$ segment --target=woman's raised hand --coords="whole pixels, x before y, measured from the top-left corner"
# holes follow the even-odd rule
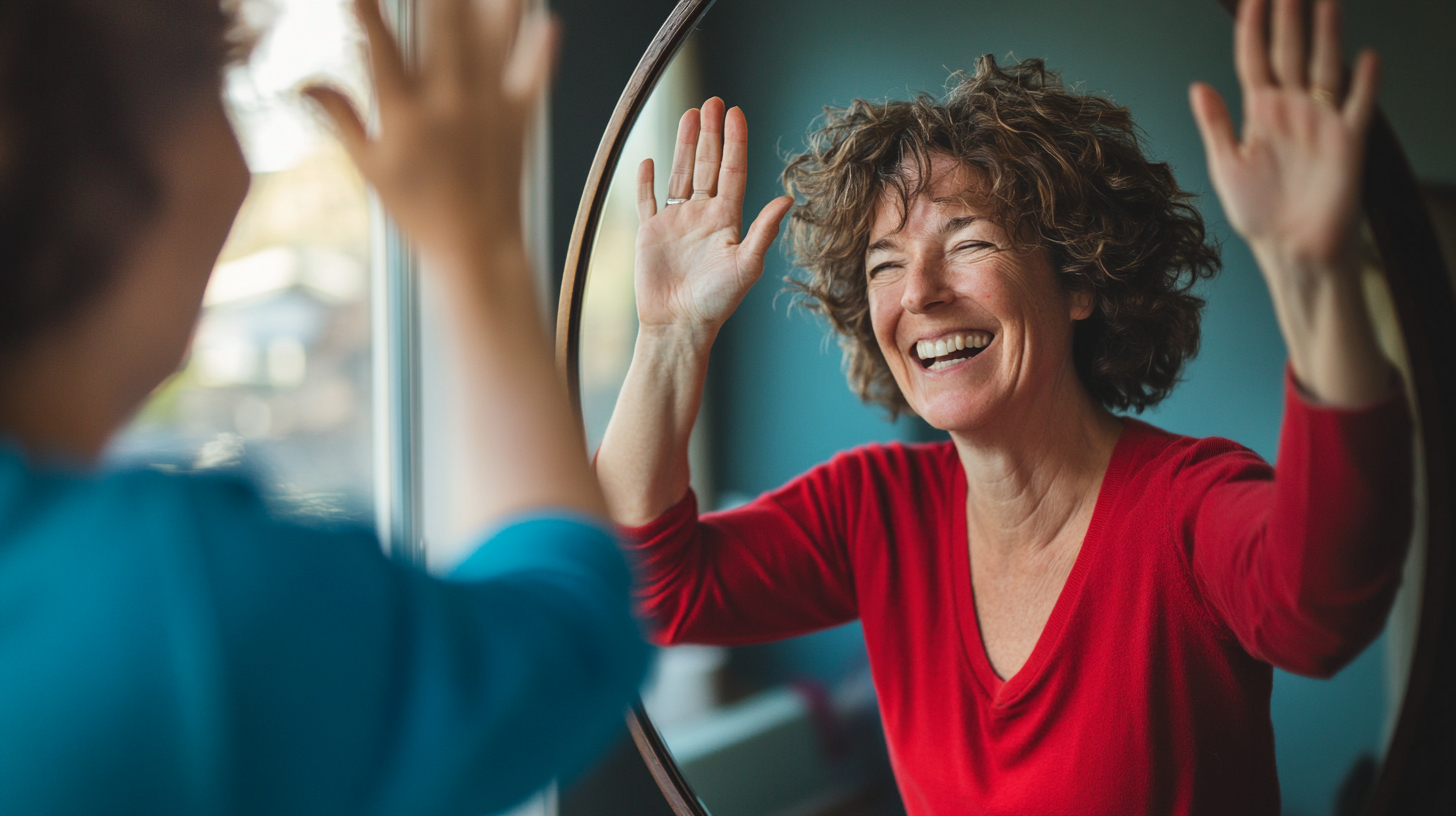
[[[1211,86],[1196,82],[1191,89],[1191,103],[1206,148],[1211,179],[1232,227],[1258,251],[1300,266],[1337,267],[1352,263],[1366,135],[1375,105],[1378,65],[1374,52],[1364,51],[1357,58],[1347,90],[1340,49],[1340,12],[1337,0],[1314,0],[1312,31],[1307,32],[1304,0],[1275,0],[1272,16],[1268,12],[1269,0],[1243,0],[1238,7],[1234,59],[1243,94],[1244,121],[1242,139],[1236,133],[1226,104]]]
[[[1390,394],[1395,379],[1377,344],[1361,290],[1356,248],[1366,136],[1375,108],[1378,62],[1372,51],[1359,54],[1347,86],[1340,53],[1339,8],[1335,0],[1314,0],[1312,31],[1306,23],[1304,0],[1275,0],[1271,15],[1268,0],[1241,0],[1235,27],[1235,60],[1244,100],[1243,135],[1237,135],[1226,104],[1210,86],[1195,82],[1190,91],[1193,110],[1207,151],[1210,176],[1231,225],[1249,244],[1269,287],[1294,376],[1307,394],[1329,405],[1356,407]]]
[[[642,162],[638,175],[638,209],[641,222],[638,235],[635,286],[641,325],[713,336],[762,273],[766,251],[778,233],[781,220],[794,202],[785,195],[768,202],[740,241],[743,201],[746,187],[747,129],[744,113],[736,107],[724,113],[724,103],[715,96],[699,110],[689,110],[680,121],[666,203],[659,211],[654,191],[654,168],[651,158]]]
[[[460,526],[478,529],[514,513],[548,507],[602,514],[606,509],[587,463],[581,431],[555,371],[530,272],[520,206],[526,139],[549,81],[557,39],[555,22],[544,12],[525,12],[523,0],[428,0],[424,46],[418,66],[407,64],[381,14],[378,0],[354,0],[367,37],[377,107],[377,133],[370,135],[360,114],[340,91],[316,85],[305,91],[332,117],[344,146],[384,204],[428,261],[424,268],[443,295],[439,300],[452,343],[450,380],[460,408],[449,434],[461,467],[450,478],[462,496]]]
[[[520,192],[527,135],[550,78],[557,40],[555,22],[545,11],[524,12],[522,0],[430,0],[426,22],[427,46],[418,67],[408,66],[380,11],[379,0],[356,0],[356,9],[364,29],[378,107],[378,134],[371,137],[359,112],[342,92],[326,86],[311,86],[304,91],[331,117],[349,154],[403,229],[439,264],[473,266],[523,245]]]

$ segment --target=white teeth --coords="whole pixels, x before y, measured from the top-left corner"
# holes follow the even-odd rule
[[[916,341],[915,354],[922,360],[943,357],[948,354],[969,348],[974,349],[986,347],[993,338],[988,332],[976,331],[963,334],[959,334],[933,341],[927,340]],[[932,370],[939,370],[960,362],[960,360],[940,360],[927,367]]]

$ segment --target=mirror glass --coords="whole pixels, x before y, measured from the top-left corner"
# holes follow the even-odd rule
[[[637,164],[650,156],[658,166],[656,200],[662,205],[678,116],[712,94],[744,109],[749,125],[748,220],[780,190],[777,176],[825,105],[941,92],[951,71],[972,69],[978,55],[992,53],[1003,65],[1016,58],[1041,57],[1071,85],[1127,105],[1143,130],[1145,154],[1170,164],[1222,245],[1224,270],[1198,292],[1207,299],[1201,351],[1170,399],[1139,418],[1175,433],[1232,438],[1273,462],[1277,453],[1286,354],[1263,281],[1245,245],[1230,232],[1211,186],[1186,95],[1191,80],[1209,81],[1237,108],[1229,17],[1212,1],[1170,4],[1160,0],[981,2],[958,0],[720,0],[670,66],[633,130],[610,190],[591,258],[581,332],[581,394],[589,444],[599,444],[630,361],[636,329],[632,274]],[[853,624],[794,639],[751,647],[685,646],[664,650],[643,700],[689,781],[713,815],[901,813],[883,742],[860,626]],[[888,422],[881,411],[861,404],[846,386],[838,347],[823,323],[782,290],[791,266],[776,243],[762,277],[717,338],[691,452],[693,485],[702,509],[733,508],[846,450],[870,442],[920,442],[945,437],[916,418]],[[1356,813],[1395,723],[1413,646],[1422,548],[1417,543],[1387,631],[1332,680],[1314,680],[1276,671],[1272,699],[1280,790],[1287,815]],[[1438,111],[1407,86],[1437,68],[1432,30],[1446,10],[1399,11],[1353,1],[1346,8],[1346,46],[1372,44],[1384,57],[1382,101],[1424,182],[1456,183],[1456,160],[1428,135],[1456,125],[1455,105]],[[1373,250],[1364,280],[1383,348],[1397,362],[1404,359],[1394,312]],[[1401,46],[1429,41],[1430,54]]]

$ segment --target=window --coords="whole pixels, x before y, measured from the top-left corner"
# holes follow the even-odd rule
[[[113,459],[201,470],[246,462],[281,511],[331,519],[370,522],[374,513],[371,303],[371,215],[367,190],[342,149],[293,91],[305,77],[324,76],[365,97],[367,86],[355,21],[345,0],[276,0],[267,19],[252,21],[267,32],[249,64],[227,77],[226,92],[254,182],[208,286],[199,324],[185,366],[159,389],[113,445]]]

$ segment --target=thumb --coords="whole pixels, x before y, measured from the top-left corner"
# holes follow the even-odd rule
[[[301,93],[316,104],[332,123],[344,147],[360,170],[364,172],[364,165],[369,143],[366,126],[354,105],[345,94],[336,88],[316,83],[303,88]]]
[[[740,245],[740,251],[747,253],[750,260],[760,271],[768,248],[779,234],[781,222],[795,202],[791,196],[779,196],[768,203],[754,220]]]
[[[1234,131],[1233,121],[1226,103],[1213,87],[1203,82],[1194,82],[1190,87],[1190,102],[1195,120],[1205,147],[1211,172],[1214,166],[1234,154],[1238,147],[1238,139]]]

